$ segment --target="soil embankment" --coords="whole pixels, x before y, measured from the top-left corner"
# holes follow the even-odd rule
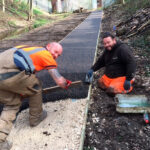
[[[97,79],[103,74],[103,70],[99,70],[101,71],[96,72],[94,76],[94,81],[92,85],[91,103],[88,114],[85,143],[84,148],[90,150],[92,149],[97,150],[149,150],[150,146],[150,128],[149,124],[145,125],[143,118],[143,114],[123,114],[116,112],[116,104],[113,97],[108,96],[105,92],[98,88],[97,83]],[[146,33],[150,32],[150,28],[148,28],[144,31],[140,32],[129,38],[126,36],[120,36],[119,38],[124,42],[128,43],[131,47],[133,51],[134,57],[135,55],[137,65],[137,69],[135,78],[134,89],[130,94],[134,94],[136,95],[143,94],[147,96],[150,101],[150,95],[149,91],[150,87],[150,74],[149,70],[150,54],[146,47],[141,48],[134,44],[133,46],[132,42],[136,39],[138,39],[138,45],[143,41],[139,40],[141,36],[145,35]],[[105,10],[104,9],[104,14],[102,22],[102,32],[108,31],[115,34],[112,27],[118,24],[121,23],[121,19],[127,18],[127,12],[123,12],[120,5],[115,5]],[[101,38],[100,38],[98,51],[97,58],[102,54],[103,48]],[[129,26],[123,25],[127,28]],[[135,22],[129,22],[132,24]]]

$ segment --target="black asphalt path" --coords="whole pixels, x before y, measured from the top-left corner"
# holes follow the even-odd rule
[[[96,11],[92,13],[78,26],[69,34],[62,40],[59,42],[62,44],[63,48],[63,55],[59,57],[57,61],[58,63],[58,68],[60,73],[66,78],[72,81],[76,81],[80,80],[84,81],[85,79],[85,75],[86,73],[93,63],[96,50],[97,42],[99,34],[102,15],[102,11]],[[83,98],[87,97],[89,86],[87,85],[83,85],[85,86],[79,86],[79,88],[72,88],[65,91],[66,90],[58,91],[60,92],[55,92],[44,95],[44,98],[46,101],[63,99],[66,98]],[[44,88],[53,85],[46,79],[50,78],[48,74],[45,71],[44,73],[40,73],[39,75],[42,80],[44,84]]]
[[[96,11],[94,12],[93,12],[79,25],[70,33],[62,40],[60,42],[63,46],[64,52],[63,50],[63,55],[59,57],[57,61],[58,63],[58,68],[61,74],[66,78],[72,81],[82,80],[83,82],[85,79],[85,75],[86,73],[93,63],[96,49],[97,41],[99,33],[101,20],[102,16],[102,11]],[[70,89],[66,90],[62,90],[60,91],[47,94],[43,94],[43,96],[44,102],[51,101],[59,100],[62,99],[71,98],[75,99],[88,97],[87,96],[89,87],[88,85],[83,85],[85,86],[80,86],[77,88]],[[42,71],[38,73],[39,78],[42,80],[43,84],[43,88],[54,86],[56,85],[49,75],[47,71]],[[20,39],[16,40],[10,40],[11,46],[15,45],[15,44]],[[27,101],[24,101],[24,102],[21,109],[23,109],[27,107]],[[23,36],[21,39],[23,45],[24,41],[22,40]],[[5,40],[1,42],[5,44]],[[0,111],[2,107],[0,105]],[[38,41],[35,41],[35,45],[36,43]],[[31,41],[30,39],[29,44]],[[24,44],[28,44],[28,41],[27,43]],[[47,41],[44,42],[47,43]]]

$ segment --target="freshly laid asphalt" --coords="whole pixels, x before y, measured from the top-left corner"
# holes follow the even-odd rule
[[[58,63],[58,69],[61,74],[66,78],[72,81],[76,81],[81,80],[84,82],[86,73],[93,63],[97,45],[97,41],[99,34],[101,19],[102,15],[102,11],[96,11],[92,13],[78,26],[69,34],[62,40],[61,39],[60,44],[62,44],[63,48],[63,55],[59,57],[57,61]],[[50,101],[68,98],[72,98],[74,99],[87,97],[89,86],[89,85],[82,84],[84,85],[79,87],[73,88],[66,90],[62,90],[62,91],[45,94],[43,94],[45,102],[46,101]],[[43,82],[43,88],[48,87],[53,85],[51,80],[48,73],[45,71],[39,73],[39,76]]]
[[[98,37],[99,35],[100,27],[102,16],[102,11],[97,11],[93,12],[79,25],[70,33],[62,40],[61,39],[60,44],[62,44],[63,48],[63,55],[59,57],[57,61],[58,63],[58,69],[61,74],[62,75],[67,79],[74,81],[82,80],[84,83],[86,73],[93,63],[96,50]],[[46,94],[43,94],[43,98],[44,102],[59,100],[70,98],[74,99],[83,98],[87,97],[89,86],[90,85],[83,84],[82,86],[80,85],[79,87],[73,88],[66,90],[61,90],[54,92]],[[44,70],[36,74],[41,80],[43,84],[43,88],[51,87],[56,85],[52,79],[49,75],[47,71]],[[29,103],[25,100],[22,105],[21,110],[27,108]],[[1,105],[0,108],[0,112],[2,108],[2,106]]]

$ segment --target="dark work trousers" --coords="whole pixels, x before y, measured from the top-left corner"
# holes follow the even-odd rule
[[[18,112],[21,105],[21,99],[24,97],[29,97],[29,118],[30,124],[37,120],[42,113],[43,109],[42,108],[42,87],[39,80],[38,79],[35,74],[27,75],[26,76],[25,71],[23,71],[7,79],[3,80],[0,81],[0,103],[4,104],[4,107],[0,117],[0,142],[4,142],[11,131],[13,119],[14,121],[16,117],[16,113]]]

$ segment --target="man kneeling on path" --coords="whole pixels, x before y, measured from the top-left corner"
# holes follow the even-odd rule
[[[92,82],[93,73],[103,67],[105,67],[104,75],[100,78],[99,77],[98,83],[99,87],[105,90],[106,90],[107,93],[112,94],[123,93],[127,93],[131,92],[133,88],[132,85],[134,78],[136,68],[136,64],[134,58],[130,49],[127,45],[121,42],[116,40],[116,39],[113,35],[108,32],[105,32],[103,36],[103,42],[105,50],[104,51],[97,61],[86,74],[86,81]]]
[[[16,117],[16,113],[18,112],[21,105],[21,99],[29,96],[29,118],[30,126],[34,127],[38,125],[42,121],[46,118],[47,114],[42,108],[42,87],[39,80],[36,76],[35,72],[45,69],[47,69],[50,74],[56,83],[56,84],[65,89],[69,86],[68,84],[69,80],[67,80],[62,76],[59,73],[57,69],[57,64],[55,60],[61,55],[63,50],[61,45],[55,42],[51,42],[53,43],[47,44],[46,48],[42,47],[33,47],[25,45],[17,46],[1,53],[0,54],[0,103],[4,103],[4,107],[0,117],[0,150],[9,150],[12,146],[7,142],[6,138],[10,132],[12,127],[12,123]]]

